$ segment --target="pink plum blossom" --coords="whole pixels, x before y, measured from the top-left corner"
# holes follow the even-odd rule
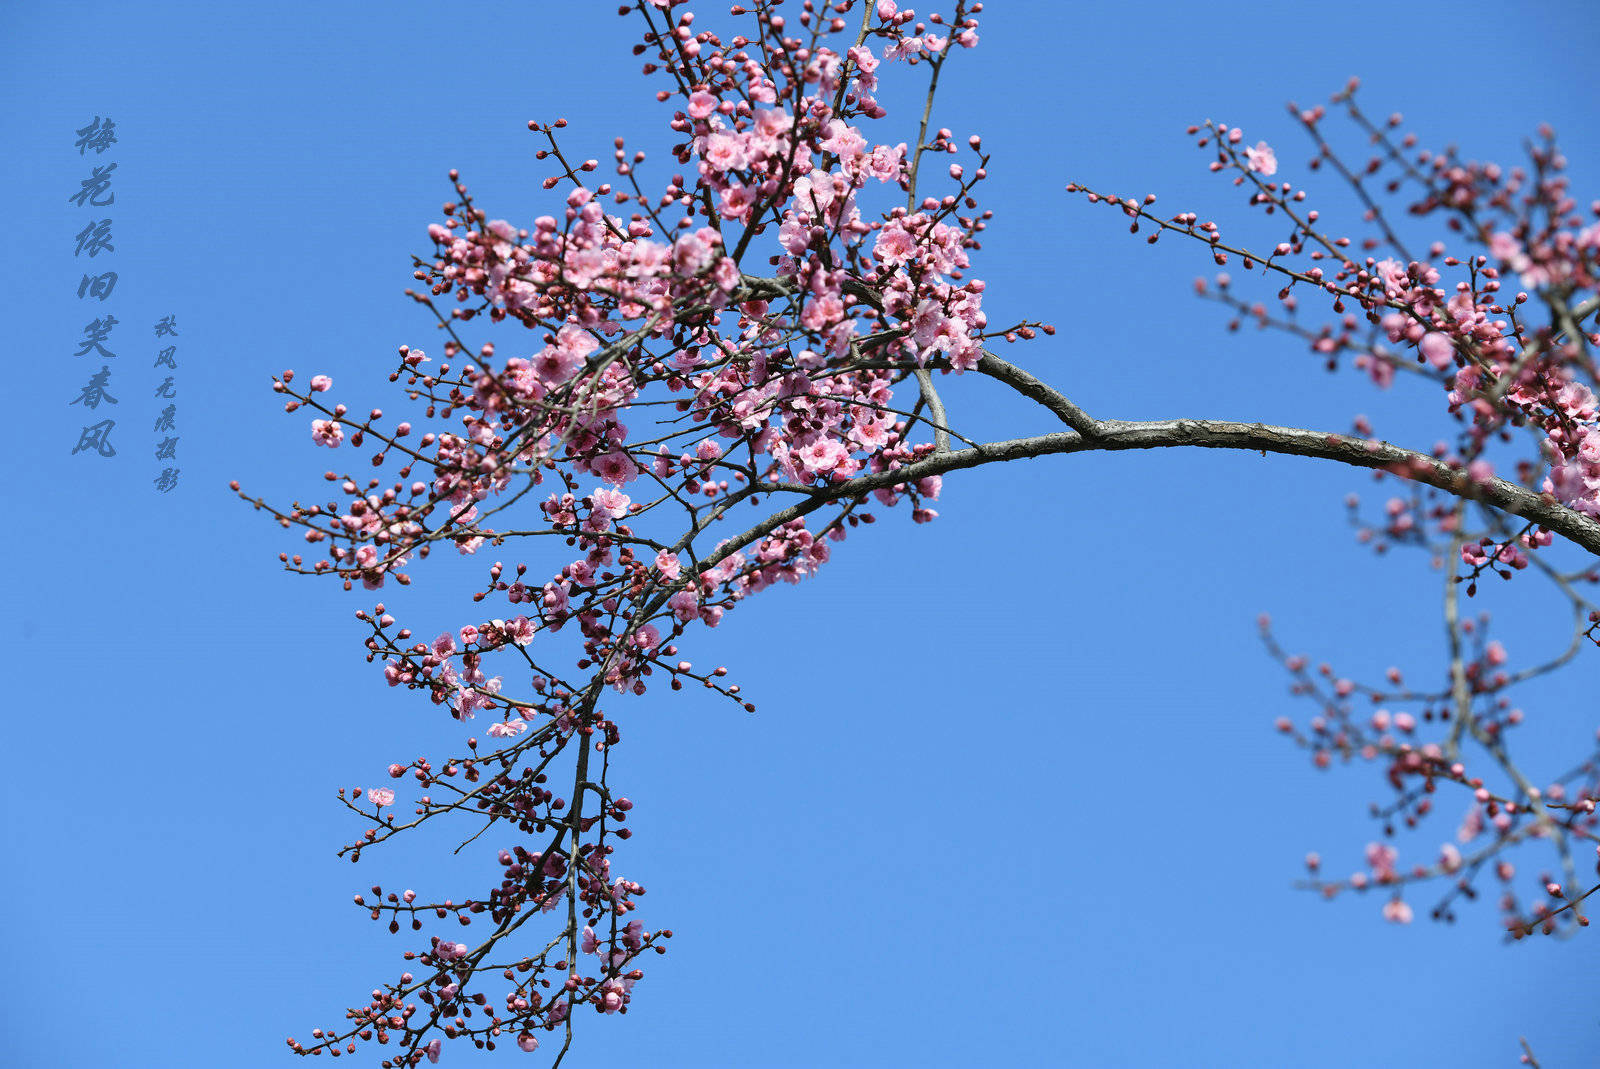
[[[692,119],[705,119],[715,111],[718,103],[717,98],[703,89],[690,94],[687,105],[687,112]]]
[[[1248,167],[1252,171],[1267,176],[1275,174],[1278,168],[1278,163],[1273,149],[1264,141],[1260,141],[1252,148],[1246,148],[1245,153]]]
[[[316,444],[332,448],[337,447],[342,441],[345,435],[342,428],[336,421],[322,420],[313,420],[311,425],[313,439]]]
[[[640,469],[626,453],[618,450],[603,455],[592,462],[591,466],[596,475],[615,485],[625,485],[637,477]]]
[[[1385,920],[1398,924],[1409,924],[1413,918],[1413,912],[1410,906],[1400,899],[1391,899],[1382,906],[1382,914]]]

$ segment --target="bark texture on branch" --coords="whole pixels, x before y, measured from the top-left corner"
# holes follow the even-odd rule
[[[779,486],[774,488],[831,500],[851,497],[936,474],[996,462],[1078,452],[1186,447],[1249,450],[1325,459],[1364,468],[1382,469],[1461,497],[1482,502],[1545,527],[1594,554],[1600,555],[1600,523],[1550,498],[1499,478],[1476,482],[1438,459],[1384,442],[1319,431],[1262,424],[1199,419],[1143,421],[1095,420],[1093,438],[1071,431],[1002,441],[936,455],[891,471],[858,477],[826,487]]]

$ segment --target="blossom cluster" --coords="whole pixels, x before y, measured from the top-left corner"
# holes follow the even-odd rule
[[[1082,191],[1143,224],[1201,240],[1220,267],[1234,262],[1280,278],[1279,313],[1237,296],[1228,274],[1196,289],[1236,311],[1230,330],[1248,320],[1302,337],[1332,371],[1344,353],[1381,388],[1391,388],[1400,372],[1435,383],[1458,433],[1434,446],[1431,458],[1455,473],[1449,492],[1413,481],[1406,496],[1390,496],[1378,521],[1361,520],[1356,494],[1347,500],[1361,540],[1382,552],[1400,544],[1425,550],[1435,568],[1457,568],[1444,603],[1451,654],[1437,683],[1407,687],[1395,667],[1381,684],[1363,685],[1279,649],[1263,616],[1262,637],[1293,678],[1291,693],[1314,700],[1319,710],[1303,727],[1281,716],[1276,727],[1309,752],[1318,769],[1355,758],[1380,764],[1395,797],[1372,810],[1389,838],[1399,824],[1415,829],[1434,809],[1438,789],[1453,785],[1471,796],[1454,843],[1443,843],[1434,862],[1401,867],[1389,841],[1368,844],[1365,869],[1341,880],[1322,877],[1320,854],[1308,855],[1309,886],[1330,897],[1347,890],[1385,889],[1382,917],[1401,924],[1414,918],[1404,890],[1433,879],[1448,885],[1431,916],[1453,921],[1455,901],[1476,897],[1479,874],[1491,874],[1503,887],[1499,902],[1505,928],[1513,937],[1585,926],[1583,876],[1600,846],[1600,751],[1585,757],[1541,787],[1511,754],[1507,741],[1526,716],[1509,695],[1515,686],[1567,664],[1586,641],[1600,645],[1600,608],[1580,588],[1600,584],[1600,567],[1555,563],[1553,531],[1535,521],[1519,527],[1493,509],[1469,510],[1475,497],[1499,484],[1497,462],[1515,473],[1516,485],[1587,518],[1600,517],[1600,415],[1590,346],[1600,344],[1591,321],[1600,305],[1600,200],[1579,209],[1548,128],[1531,148],[1529,168],[1503,168],[1418,149],[1415,136],[1392,134],[1401,117],[1375,124],[1354,104],[1355,82],[1334,97],[1377,149],[1364,166],[1348,166],[1323,135],[1326,108],[1289,109],[1318,146],[1310,169],[1332,168],[1355,193],[1374,232],[1359,241],[1326,231],[1304,190],[1283,177],[1276,152],[1264,141],[1246,149],[1243,130],[1215,122],[1190,128],[1255,207],[1290,220],[1291,233],[1268,253],[1230,245],[1216,225],[1187,212],[1161,219],[1143,202]],[[1504,644],[1487,638],[1489,617],[1461,618],[1458,590],[1476,596],[1479,576],[1491,571],[1505,578],[1530,569],[1551,578],[1573,610],[1573,635],[1566,650],[1512,671]],[[1434,241],[1418,256],[1379,207],[1378,181],[1388,195],[1413,190],[1405,214],[1415,220],[1445,215],[1452,242]],[[1538,873],[1538,897],[1528,906],[1513,892],[1512,848],[1531,842],[1548,844],[1564,874]],[[1317,328],[1298,318],[1306,290],[1328,298],[1337,319]],[[1428,466],[1414,458],[1380,472],[1409,480]],[[1380,446],[1368,420],[1357,417],[1355,433]],[[1431,724],[1444,732],[1436,741],[1421,736]],[[1506,292],[1514,279],[1532,291]],[[1465,243],[1481,251],[1450,254]]]
[[[412,891],[356,899],[394,932],[430,913],[466,924],[485,914],[493,930],[475,945],[438,937],[406,959],[423,965],[348,1012],[349,1028],[319,1031],[296,1051],[351,1050],[357,1040],[399,1041],[395,1066],[440,1058],[443,1039],[468,1038],[482,1048],[511,1033],[524,1051],[538,1047],[536,1032],[568,1028],[576,1006],[627,1013],[645,951],[663,951],[666,936],[628,916],[644,888],[611,870],[632,803],[611,793],[608,757],[622,730],[600,707],[602,692],[642,695],[656,678],[713,689],[752,710],[722,668],[698,670],[678,648],[694,626],[715,626],[743,597],[814,574],[852,527],[875,521],[867,506],[906,504],[917,523],[933,519],[939,476],[892,481],[894,471],[932,456],[945,428],[922,409],[937,399],[927,375],[973,371],[989,336],[981,280],[966,277],[984,216],[959,214],[984,174],[980,142],[978,167],[949,166],[950,195],[917,197],[919,162],[960,150],[947,129],[918,144],[874,140],[870,127],[888,114],[874,97],[887,64],[936,66],[977,42],[975,4],[923,19],[887,0],[866,6],[854,44],[833,45],[844,20],[804,13],[799,37],[772,5],[756,6],[753,39],[701,30],[676,0],[645,4],[647,74],[671,74],[676,161],[694,173],[673,175],[655,197],[640,186],[644,155],[616,146],[616,182],[590,181],[598,161],[569,164],[557,136],[566,123],[528,124],[548,144],[537,156],[557,165],[544,188],[568,185],[560,210],[520,227],[479,210],[457,171],[449,174],[457,197],[427,229],[433,256],[418,263],[419,304],[449,303],[442,362],[406,345],[392,376],[418,414],[397,425],[325,401],[332,379],[284,372],[275,385],[290,412],[310,410],[313,443],[338,452],[375,446],[371,466],[399,465],[393,483],[329,473],[345,500],[274,512],[323,555],[283,554],[289,568],[379,590],[447,541],[465,556],[528,534],[514,518],[533,510],[536,528],[572,550],[548,569],[495,561],[478,599],[505,607],[422,642],[383,605],[357,614],[372,630],[366,646],[391,687],[420,691],[458,720],[488,722],[463,757],[392,764],[390,777],[416,783],[415,820],[401,822],[393,788],[354,790],[344,803],[373,824],[348,850],[353,859],[405,829],[448,813],[469,813],[536,842],[499,851],[505,879],[485,897],[425,902]],[[504,958],[500,941],[536,913],[564,917],[564,928],[539,956]],[[476,343],[459,333],[481,318],[533,332]],[[495,1003],[477,988],[495,974],[516,983]],[[548,785],[561,760],[571,768],[570,792]],[[561,632],[576,668],[558,669]],[[797,502],[768,515],[775,495]]]

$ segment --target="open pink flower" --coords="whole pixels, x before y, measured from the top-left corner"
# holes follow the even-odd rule
[[[590,496],[596,513],[600,513],[611,519],[620,519],[627,516],[632,502],[626,493],[608,488],[595,490]]]
[[[748,165],[749,159],[744,136],[725,133],[715,133],[706,137],[702,151],[703,160],[709,169],[716,172],[724,172],[743,169]]]
[[[755,190],[741,185],[731,185],[720,192],[720,211],[725,218],[741,221],[746,221],[755,198]]]
[[[599,477],[615,485],[623,485],[632,481],[639,473],[638,467],[625,452],[619,450],[605,454],[591,462],[591,468]]]
[[[344,433],[341,426],[336,421],[322,420],[313,420],[312,425],[312,431],[313,439],[316,444],[334,448],[338,446],[343,439]]]
[[[1409,924],[1413,918],[1413,912],[1410,906],[1400,899],[1392,899],[1384,904],[1382,908],[1382,914],[1385,919],[1393,923],[1402,924]]]
[[[719,102],[711,93],[701,90],[693,93],[689,98],[687,112],[690,117],[696,119],[705,119],[715,111]]]
[[[1256,146],[1245,150],[1246,160],[1250,170],[1265,176],[1270,176],[1276,173],[1278,166],[1277,160],[1274,152],[1265,141],[1259,141]]]
[[[809,473],[830,473],[848,459],[848,451],[840,442],[829,438],[818,438],[815,442],[794,451],[795,455]]]

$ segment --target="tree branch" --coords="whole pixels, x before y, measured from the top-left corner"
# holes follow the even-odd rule
[[[1097,439],[1101,433],[1099,423],[1059,392],[1034,376],[997,356],[986,349],[976,366],[979,372],[1004,383],[1053,412],[1067,425],[1087,439]]]
[[[767,487],[765,492],[788,491],[826,500],[841,499],[951,471],[1002,461],[1078,452],[1186,447],[1250,450],[1331,460],[1357,467],[1388,470],[1401,477],[1435,487],[1458,497],[1476,500],[1541,525],[1600,556],[1600,523],[1545,496],[1501,479],[1475,481],[1436,458],[1384,442],[1319,431],[1262,424],[1212,420],[1181,419],[1147,421],[1093,420],[1094,438],[1070,431],[991,443],[932,456],[889,471],[862,476],[825,487],[782,484]],[[788,509],[778,514],[780,523],[812,510]]]

